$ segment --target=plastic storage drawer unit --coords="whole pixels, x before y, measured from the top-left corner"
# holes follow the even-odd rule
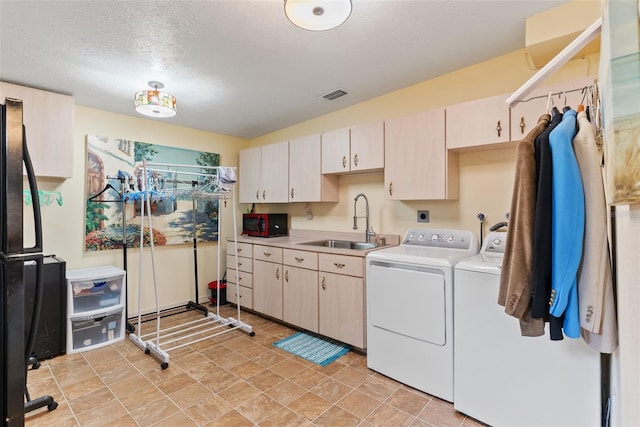
[[[73,353],[101,347],[124,339],[126,286],[125,277],[125,271],[112,266],[71,270],[67,270],[67,306],[68,310],[67,325],[67,353]]]
[[[100,347],[101,345],[106,345],[119,340],[124,335],[123,309],[119,309],[114,312],[109,312],[89,317],[79,317],[71,319],[72,339],[72,348],[70,352],[77,352],[83,349]]]

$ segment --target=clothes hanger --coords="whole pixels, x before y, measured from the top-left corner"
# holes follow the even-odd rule
[[[122,202],[122,194],[115,188],[109,183],[107,183],[107,185],[98,193],[92,196],[87,200],[91,201],[104,203],[117,202]],[[119,199],[117,200],[96,200],[97,198],[109,190],[112,190],[118,195]]]

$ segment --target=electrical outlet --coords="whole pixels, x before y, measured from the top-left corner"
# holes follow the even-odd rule
[[[428,223],[429,221],[429,210],[418,210],[417,213],[417,222],[420,223]]]

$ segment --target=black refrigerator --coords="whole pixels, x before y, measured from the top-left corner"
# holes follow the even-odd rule
[[[25,330],[25,261],[35,262],[36,270],[36,292],[42,289],[42,233],[40,211],[36,180],[28,153],[23,122],[23,106],[21,100],[6,98],[1,106],[0,135],[0,282],[1,295],[0,314],[2,322],[2,334],[0,338],[0,382],[2,389],[0,401],[4,426],[24,426],[26,382],[26,367],[33,344],[34,335]],[[25,247],[23,236],[23,165],[26,170],[32,199],[35,242],[34,247]],[[37,297],[33,311],[39,313],[40,309]],[[32,320],[38,321],[37,314]]]

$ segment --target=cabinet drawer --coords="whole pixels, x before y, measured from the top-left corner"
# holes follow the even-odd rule
[[[283,263],[287,265],[299,267],[308,269],[317,270],[318,266],[318,258],[317,253],[304,251],[295,250],[287,249],[283,249]]]
[[[360,257],[338,255],[319,253],[319,270],[323,271],[360,277],[363,277],[364,273],[364,258]]]
[[[99,313],[92,316],[82,316],[75,318],[70,318],[70,324],[69,339],[67,345],[67,352],[68,354],[100,347],[124,339],[124,325],[123,312],[124,308],[120,308],[112,312]]]
[[[238,284],[251,288],[252,286],[252,274],[247,272],[238,271]],[[227,270],[227,282],[230,284],[236,284],[236,270],[229,268]]]
[[[282,263],[282,256],[283,252],[282,248],[270,247],[271,246],[254,245],[253,250],[253,256],[254,260],[261,260],[276,263]]]
[[[252,257],[252,244],[248,243],[243,243],[239,242],[237,243],[233,241],[228,241],[227,248],[227,255],[236,255],[236,246],[237,248],[237,256]]]
[[[114,268],[106,268],[71,270],[67,270],[67,280],[69,291],[68,306],[71,314],[77,314],[107,309],[113,307],[124,304],[124,284],[125,271]]]
[[[241,286],[237,286],[234,284],[232,284],[227,287],[227,300],[232,303],[236,304],[249,309],[253,309],[252,294],[252,289],[247,287]]]
[[[252,273],[253,268],[252,267],[252,258],[241,257],[239,256],[237,260],[237,264],[238,270],[250,273]],[[227,254],[227,267],[235,269],[236,265],[236,259],[234,255]]]

